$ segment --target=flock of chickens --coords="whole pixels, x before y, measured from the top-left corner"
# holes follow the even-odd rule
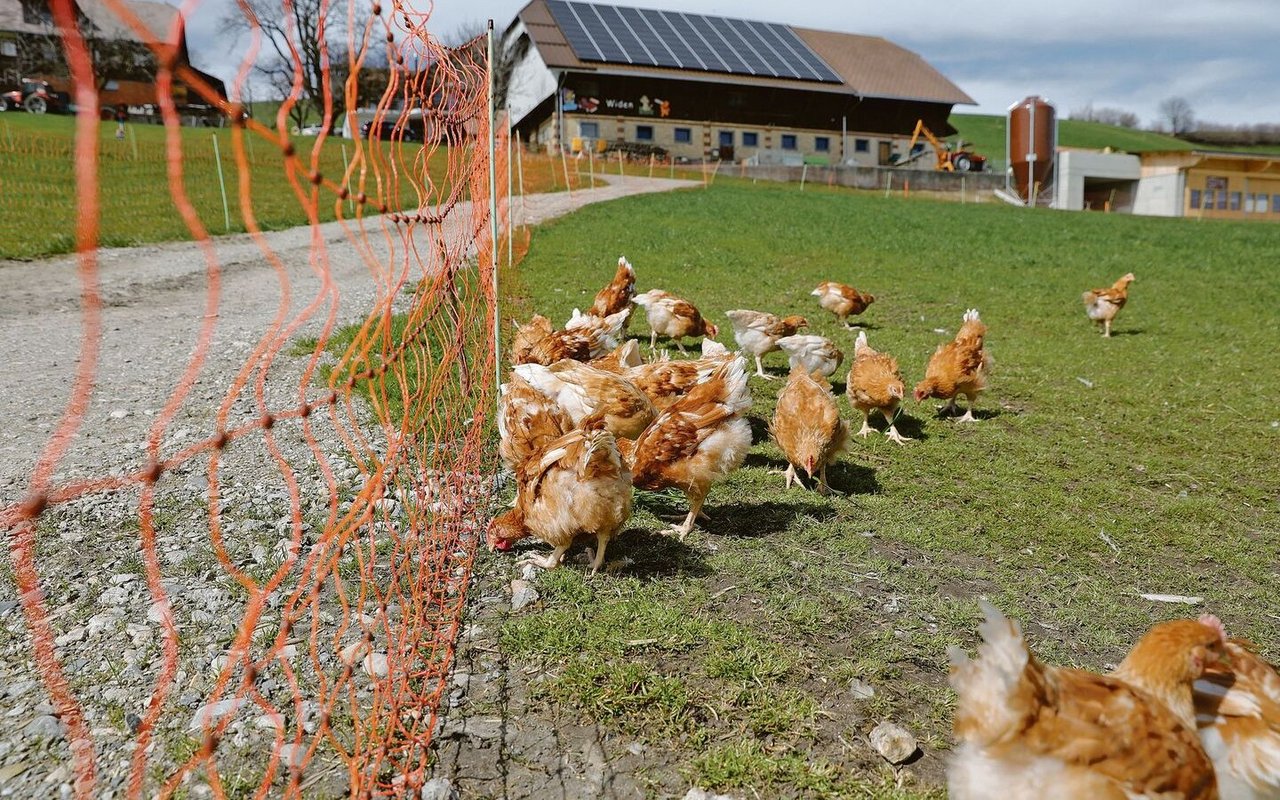
[[[755,359],[755,375],[769,381],[760,357],[777,349],[787,354],[792,369],[778,399],[769,430],[790,463],[784,477],[788,489],[804,472],[820,492],[831,492],[825,471],[850,444],[850,426],[841,418],[829,379],[845,358],[829,338],[797,333],[809,323],[803,318],[749,310],[727,311],[739,351],[733,353],[715,340],[720,331],[692,303],[659,289],[635,293],[635,270],[623,257],[613,280],[558,331],[541,315],[517,327],[512,350],[513,369],[501,392],[498,420],[501,459],[517,478],[515,507],[493,519],[488,531],[489,546],[508,551],[516,540],[531,536],[553,546],[551,554],[526,558],[542,568],[555,568],[578,536],[595,537],[588,554],[593,573],[603,566],[606,548],[632,515],[633,489],[677,489],[688,498],[688,513],[672,530],[683,539],[698,520],[711,487],[741,466],[752,444],[747,354]],[[1042,665],[1028,649],[1017,625],[984,602],[983,643],[974,662],[957,649],[952,654],[951,682],[959,697],[954,726],[959,744],[948,772],[951,795],[958,798],[1186,798],[1280,798],[1280,675],[1243,642],[1228,638],[1216,617],[1162,623],[1142,638],[1114,674],[1104,675]],[[985,387],[991,361],[983,346],[987,327],[972,308],[953,340],[939,345],[914,393],[917,402],[939,397],[954,415],[959,396],[969,401],[960,422],[972,422],[975,399]],[[858,435],[870,434],[872,414],[883,416],[886,436],[901,445],[908,441],[894,426],[906,390],[896,359],[873,349],[860,330],[845,387],[850,404],[865,417]],[[647,361],[625,330],[634,306],[644,308],[650,329],[650,352],[664,336],[685,354],[684,339],[702,337],[699,357],[673,361],[666,352]],[[846,326],[876,298],[840,283],[823,282],[811,293]],[[1110,287],[1084,293],[1085,311],[1108,335],[1135,276],[1127,274]]]

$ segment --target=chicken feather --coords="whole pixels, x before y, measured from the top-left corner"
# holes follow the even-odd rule
[[[914,395],[917,403],[931,397],[949,400],[948,405],[941,409],[944,413],[955,413],[957,395],[965,395],[969,401],[969,408],[958,422],[974,422],[973,406],[979,393],[986,388],[991,361],[984,347],[984,338],[988,327],[981,321],[977,309],[969,309],[963,316],[963,323],[953,341],[940,344],[928,363],[924,380],[916,385]]]
[[[619,438],[634,439],[653,421],[656,413],[648,398],[625,377],[570,360],[563,360],[549,366],[527,364],[516,366],[513,371],[533,388],[554,401],[566,414],[575,426],[583,427],[593,420],[600,420],[605,428]]]
[[[774,379],[764,373],[761,358],[764,354],[779,349],[778,339],[796,334],[799,329],[809,325],[804,317],[796,315],[781,318],[773,314],[751,310],[739,309],[725,312],[733,327],[735,340],[743,352],[750,354],[755,358],[757,376],[770,380]]]
[[[1227,660],[1211,665],[1193,687],[1196,716],[1201,741],[1214,764],[1222,800],[1277,800],[1280,796],[1280,675],[1274,667],[1259,657],[1246,642],[1228,639],[1226,646]]]
[[[654,289],[634,296],[634,303],[645,307],[647,320],[651,330],[651,350],[656,347],[656,340],[659,335],[664,336],[674,341],[681,353],[686,353],[682,338],[704,336],[714,339],[718,334],[718,327],[705,320],[698,309],[694,305],[683,299],[659,289]]]
[[[848,316],[862,314],[871,303],[875,302],[875,297],[868,293],[862,292],[851,286],[832,281],[823,281],[811,292],[811,296],[816,296],[821,307],[835,314],[846,329],[853,328],[848,322]]]
[[[905,395],[905,387],[896,359],[886,354],[879,353],[868,345],[866,331],[861,331],[855,343],[853,364],[847,377],[846,392],[852,406],[864,414],[864,422],[857,435],[865,437],[872,431],[869,422],[871,411],[879,411],[888,425],[886,436],[901,445],[910,440],[897,432],[894,422],[902,400]]]
[[[1126,304],[1129,284],[1136,280],[1133,273],[1128,273],[1116,281],[1111,287],[1094,289],[1084,292],[1082,296],[1088,318],[1103,325],[1105,337],[1111,337],[1111,323]]]

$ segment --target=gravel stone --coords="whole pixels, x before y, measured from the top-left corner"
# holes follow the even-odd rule
[[[917,741],[911,733],[902,727],[892,722],[882,722],[873,729],[869,735],[869,740],[878,753],[890,763],[896,765],[904,763],[911,759],[918,749]]]

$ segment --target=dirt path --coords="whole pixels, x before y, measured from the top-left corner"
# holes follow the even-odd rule
[[[198,244],[187,242],[103,250],[99,253],[100,289],[103,301],[102,337],[96,385],[90,407],[59,474],[99,473],[123,460],[134,462],[153,420],[180,379],[207,313],[208,259]],[[65,409],[80,356],[82,316],[76,258],[67,256],[32,262],[0,262],[0,350],[7,354],[0,362],[0,418],[7,421],[0,436],[0,506],[25,494],[28,475],[44,442]],[[339,324],[364,318],[377,294],[377,281],[393,280],[389,265],[405,263],[407,246],[424,251],[428,233],[420,228],[408,237],[405,228],[377,219],[365,223],[365,236],[353,235],[339,222],[265,233],[263,242],[288,273],[289,319],[314,299],[322,287],[315,264],[324,259],[339,295],[337,314]],[[282,284],[260,245],[246,234],[215,238],[211,249],[221,272],[221,300],[209,357],[179,419],[207,417],[282,307]],[[514,206],[518,223],[536,224],[592,203],[695,185],[687,181],[626,177],[592,190],[528,196]],[[460,208],[441,235],[461,248],[467,242],[462,222],[470,217],[470,209]],[[295,335],[316,334],[328,311],[322,306]]]

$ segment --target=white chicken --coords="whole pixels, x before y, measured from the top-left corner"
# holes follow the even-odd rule
[[[801,364],[810,375],[816,371],[825,377],[832,376],[843,361],[843,354],[832,341],[822,336],[800,334],[779,338],[777,342],[779,348],[788,355],[791,369]]]

